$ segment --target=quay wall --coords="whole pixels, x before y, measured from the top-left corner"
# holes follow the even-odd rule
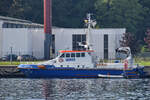
[[[4,66],[0,66],[0,78],[21,78],[25,77],[24,74],[17,69],[17,66],[7,65],[8,66],[2,65]]]

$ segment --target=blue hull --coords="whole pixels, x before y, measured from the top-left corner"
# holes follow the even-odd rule
[[[61,69],[54,68],[50,69],[20,69],[27,77],[32,78],[97,78],[98,76],[98,74],[109,75],[121,75],[123,72],[123,70],[111,70],[95,69]]]
[[[36,65],[20,65],[19,64],[18,69],[24,73],[26,77],[31,78],[97,78],[99,74],[106,75],[121,75],[132,76],[136,76],[137,74],[136,69],[128,70],[126,70],[126,74],[124,70],[110,69],[106,69],[92,68],[88,69],[90,68],[84,68],[78,69],[80,68],[75,69],[77,68],[61,67],[55,67],[51,65],[47,65],[43,66],[46,68],[40,68]]]

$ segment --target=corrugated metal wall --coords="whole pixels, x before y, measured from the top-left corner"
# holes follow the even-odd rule
[[[13,49],[13,53],[20,54],[27,54],[25,53],[31,54],[35,56],[40,59],[44,57],[44,32],[42,28],[41,29],[37,29],[19,28],[14,29],[8,28],[2,28],[4,29],[0,29],[0,33],[1,37],[0,36],[1,41],[0,43],[4,43],[2,44],[0,44],[0,49],[3,54],[4,55],[10,52],[10,48],[12,45]],[[93,44],[93,48],[95,52],[95,54],[99,59],[103,59],[104,57],[104,34],[108,34],[108,38],[109,59],[114,59],[115,57],[115,50],[118,46],[119,48],[119,39],[120,41],[122,34],[126,31],[123,27],[122,29],[92,29],[91,32],[91,44]],[[59,50],[72,50],[72,35],[75,34],[84,34],[86,33],[86,29],[81,29],[63,28],[54,28],[52,31],[53,34],[55,34],[55,55],[57,55]]]

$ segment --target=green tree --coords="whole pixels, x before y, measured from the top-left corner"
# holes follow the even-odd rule
[[[44,18],[43,13],[44,13],[43,10],[44,10],[43,7],[43,0],[23,0],[24,2],[23,8],[26,9],[24,11],[24,15],[26,20],[31,20],[33,22],[39,23],[43,24],[43,16]]]
[[[53,13],[52,17],[53,23],[54,26],[63,27],[83,27],[84,25],[83,21],[87,13],[94,13],[94,6],[95,0],[64,0],[62,3],[62,0],[52,0],[52,7]],[[24,19],[32,21],[38,23],[43,23],[43,0],[0,0],[0,14],[6,16],[8,16],[16,18]]]
[[[22,16],[23,18],[23,13],[25,9],[23,9],[22,0],[11,0],[13,1],[11,5],[10,6],[9,10],[8,11],[8,15],[11,17],[22,18],[23,20]]]
[[[142,6],[138,3],[138,0],[97,0],[97,2],[95,4],[97,19],[98,20],[98,24],[100,27],[109,28],[120,28],[124,27],[128,29],[126,30],[133,33],[136,33],[138,29],[137,30],[139,23],[143,20],[143,16],[140,15],[144,13],[143,10],[144,12],[144,10]]]
[[[13,0],[0,0],[0,15],[3,16],[8,16],[9,12],[8,12],[12,3],[13,3]]]
[[[150,29],[147,29],[147,30],[146,34],[145,32],[146,36],[144,39],[145,43],[146,41],[147,47],[147,49],[148,47],[150,51]]]
[[[142,34],[146,32],[144,31],[147,30],[150,26],[150,17],[149,19],[150,13],[150,5],[149,7],[150,3],[150,0],[139,0],[140,3],[143,7],[145,11],[143,12],[146,12],[142,15],[144,18],[144,19],[140,25],[138,32],[138,35],[136,36],[140,37],[138,38],[143,40],[143,38],[144,38],[146,34]],[[143,43],[144,45],[144,40]]]
[[[125,47],[130,47],[131,51],[133,55],[138,53],[139,51],[140,53],[140,45],[139,47],[140,40],[137,40],[136,38],[132,33],[128,32],[126,33],[124,33],[122,37],[122,40],[120,40],[120,46]]]
[[[5,16],[7,16],[17,18],[29,20],[37,23],[43,23],[43,0],[35,0],[37,1],[31,0],[0,0],[0,15]]]
[[[62,3],[62,0],[52,0],[53,2],[53,25],[61,27],[83,27],[83,21],[85,17],[88,12],[94,12],[94,4],[95,0],[64,0]]]

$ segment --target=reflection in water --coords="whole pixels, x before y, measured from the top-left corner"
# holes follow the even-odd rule
[[[31,79],[33,80],[27,79],[0,79],[0,96],[2,100],[19,100],[31,98],[42,98],[42,87],[43,89],[42,85],[41,80]]]
[[[0,100],[111,100],[136,100],[134,99],[143,100],[149,100],[150,98],[150,79],[134,79],[130,80],[126,79],[0,79]]]
[[[45,95],[47,100],[57,100],[64,99],[62,100],[70,99],[68,100],[72,99],[79,100],[81,98],[90,98],[90,94],[91,96],[92,98],[92,94],[89,93],[91,92],[89,91],[92,84],[91,82],[92,82],[91,80],[79,79],[68,79],[66,80],[43,80],[43,84],[44,84],[45,91],[44,91],[46,95]]]
[[[141,99],[143,100],[144,98],[146,99],[150,98],[149,94],[150,90],[149,83],[150,85],[150,80],[136,80],[116,79],[112,80],[114,79],[72,79],[64,80],[57,79],[53,80],[43,80],[43,84],[45,91],[44,91],[46,99],[47,100],[109,100],[107,99],[116,100],[116,99],[125,100]]]

